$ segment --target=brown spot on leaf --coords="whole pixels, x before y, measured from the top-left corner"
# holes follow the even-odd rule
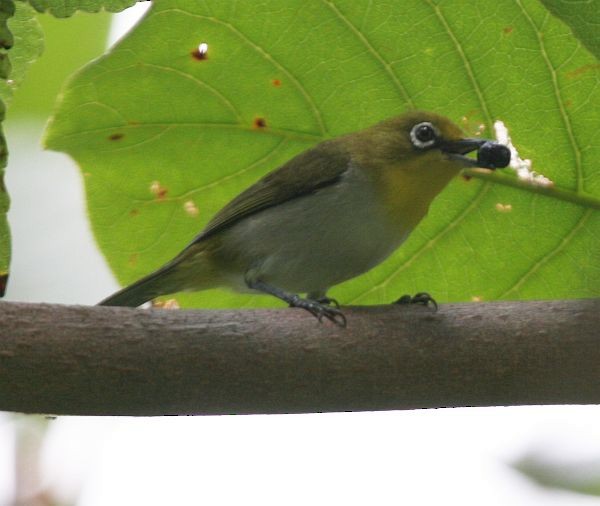
[[[119,132],[120,133],[115,133],[109,136],[108,139],[112,141],[116,141],[122,139],[124,136],[124,134]]]
[[[8,280],[8,274],[7,272],[4,272],[0,273],[0,297],[3,297],[5,293]]]
[[[281,80],[279,79],[273,79],[272,82],[273,86],[278,87],[282,86],[281,85]]]
[[[265,128],[267,127],[267,123],[265,118],[261,117],[256,117],[253,122],[253,123],[254,128]]]
[[[190,53],[193,58],[200,61],[205,60],[209,59],[208,58],[206,54],[201,52],[197,49],[196,49]]]
[[[566,73],[567,78],[576,78],[590,71],[599,70],[600,70],[600,66],[599,62],[594,64],[587,64],[580,67],[572,71]]]
[[[574,102],[570,99],[567,99],[565,102],[565,106],[568,108],[572,107],[573,103]]]
[[[513,32],[514,28],[511,26],[507,26],[503,28],[503,33],[507,35],[511,34]]]
[[[472,178],[472,176],[464,174],[462,174],[462,177],[465,182],[470,182]]]
[[[128,264],[132,267],[134,267],[137,263],[139,256],[138,252],[133,254],[131,254],[128,260]]]
[[[158,201],[159,200],[164,200],[168,192],[168,189],[161,185],[159,181],[153,181],[150,187],[150,191],[154,194]]]
[[[134,208],[129,211],[129,216],[134,217],[139,215],[139,210],[136,208]]]

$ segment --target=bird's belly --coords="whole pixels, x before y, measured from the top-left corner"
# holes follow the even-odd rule
[[[353,192],[346,186],[341,185],[326,188],[310,195],[297,198],[247,217],[222,234],[222,250],[225,255],[235,259],[234,264],[238,266],[236,274],[230,277],[228,284],[239,290],[244,290],[246,279],[256,279],[288,291],[303,293],[314,292],[323,292],[329,287],[364,273],[385,259],[403,242],[409,231],[390,224],[380,208],[362,186],[359,192]]]

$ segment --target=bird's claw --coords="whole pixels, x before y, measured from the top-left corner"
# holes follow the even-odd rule
[[[339,304],[333,299],[326,298],[327,302],[323,301],[323,299],[313,300],[296,297],[290,303],[290,307],[298,307],[306,310],[318,319],[321,324],[324,318],[341,327],[346,327],[347,323],[346,318],[339,308]],[[336,307],[327,306],[328,303],[333,303]]]
[[[329,320],[340,327],[345,328],[347,325],[347,320],[345,316],[339,309],[332,307],[325,306],[321,306],[325,311],[320,311],[317,317],[320,322],[322,322],[323,316]]]
[[[315,312],[309,310],[312,314],[316,316],[319,322],[323,322],[323,318],[327,318],[330,322],[334,323],[339,327],[345,328],[347,323],[346,318],[342,312],[336,307],[323,306],[323,304],[319,304],[320,308]]]
[[[394,304],[421,304],[427,307],[432,307],[436,312],[438,309],[438,305],[431,295],[425,292],[419,292],[413,296],[409,295],[404,295],[394,302]]]

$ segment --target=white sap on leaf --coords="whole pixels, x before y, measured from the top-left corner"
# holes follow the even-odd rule
[[[511,158],[509,166],[515,170],[519,179],[526,181],[534,185],[539,186],[550,187],[554,185],[554,182],[545,176],[532,170],[532,161],[528,159],[521,159],[516,148],[513,144],[507,128],[502,121],[498,120],[494,122],[494,128],[497,141],[501,144],[506,145],[509,149],[511,153]]]

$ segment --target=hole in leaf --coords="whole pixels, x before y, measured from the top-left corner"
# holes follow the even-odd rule
[[[208,44],[204,42],[202,42],[191,53],[192,57],[196,59],[197,60],[204,60],[208,59]]]

